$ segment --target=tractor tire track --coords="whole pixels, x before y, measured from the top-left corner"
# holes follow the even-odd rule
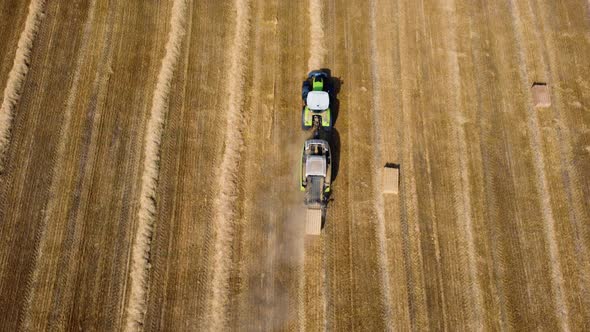
[[[501,227],[495,222],[486,222],[506,218],[500,208],[500,199],[495,196],[495,169],[499,162],[493,152],[497,136],[492,128],[494,114],[498,113],[494,101],[502,99],[497,89],[486,92],[485,87],[492,86],[499,74],[497,66],[490,56],[493,49],[489,42],[493,35],[488,22],[493,19],[483,3],[477,3],[467,8],[467,12],[477,12],[476,16],[468,20],[470,30],[472,54],[472,60],[474,67],[473,77],[480,77],[475,84],[476,114],[477,124],[476,131],[481,143],[480,157],[481,162],[478,166],[483,174],[482,185],[483,216],[486,227],[482,229],[483,237],[489,241],[489,248],[479,248],[485,250],[486,256],[487,277],[489,281],[489,289],[485,296],[487,308],[486,318],[490,329],[514,329],[510,315],[511,311],[508,300],[509,295],[502,282],[507,276],[505,260],[506,255],[501,245],[502,241]],[[476,11],[483,6],[486,10]],[[482,26],[478,22],[486,22]]]
[[[551,272],[552,298],[554,302],[555,315],[559,318],[560,328],[564,331],[570,330],[569,325],[569,310],[564,298],[564,279],[561,267],[561,262],[557,240],[555,226],[556,223],[551,202],[551,197],[545,167],[545,156],[544,158],[541,142],[542,138],[539,126],[537,115],[531,105],[532,101],[532,97],[529,93],[525,101],[529,105],[524,105],[528,115],[527,127],[530,134],[529,143],[532,151],[537,193],[540,197],[541,210],[544,221],[543,226],[550,261],[549,268]],[[522,46],[523,30],[520,24],[520,20],[517,7],[515,6],[514,0],[510,0],[510,12],[512,16],[512,23],[516,37],[516,48],[518,52],[520,81],[522,87],[529,86],[531,81],[526,66],[526,60],[523,55],[524,51]]]
[[[381,107],[378,118],[373,121],[380,121],[383,135],[381,148],[382,164],[375,166],[381,168],[385,162],[399,163],[401,150],[401,108],[400,59],[400,50],[397,42],[399,38],[400,15],[396,2],[377,0],[376,29],[377,60],[379,64],[378,75]],[[401,228],[401,215],[402,207],[399,191],[397,195],[384,194],[384,215],[385,237],[387,249],[387,266],[389,277],[388,283],[391,293],[389,297],[391,301],[392,316],[395,317],[393,327],[398,330],[408,330],[410,325],[408,309],[406,280],[406,272],[404,268],[403,239]],[[376,182],[377,187],[383,183]]]
[[[230,58],[227,53],[233,40],[234,19],[232,1],[203,2],[193,1],[191,7],[189,34],[186,38],[187,48],[183,47],[183,70],[178,70],[174,77],[166,127],[163,140],[158,198],[159,206],[152,250],[153,256],[149,290],[148,311],[145,328],[155,330],[180,330],[196,327],[202,329],[207,328],[207,308],[210,300],[213,245],[212,230],[215,210],[211,208],[217,197],[219,180],[216,176],[224,149],[228,77],[234,77],[226,73]]]
[[[306,310],[312,313],[307,315],[306,330],[352,330],[355,306],[353,275],[353,260],[351,248],[351,228],[350,217],[348,208],[351,201],[349,190],[350,186],[348,177],[344,175],[338,175],[333,181],[333,192],[334,202],[329,206],[321,240],[323,247],[319,252],[324,256],[318,264],[325,275],[306,273],[306,287],[310,290],[305,294],[318,291],[317,287],[328,287],[321,290],[322,296],[315,301],[306,303]],[[327,64],[332,71],[332,75],[340,77],[347,71],[343,52],[338,52],[346,42],[344,35],[345,7],[342,2],[337,0],[330,0],[327,6],[326,26],[332,37],[323,42],[331,46]],[[349,127],[348,112],[343,111],[344,96],[339,94],[340,107],[333,134],[340,132],[338,141],[344,140],[343,133],[347,132]],[[349,162],[348,151],[341,148],[342,144],[337,142],[339,146],[331,147],[335,150],[340,149],[338,159],[338,174]],[[306,246],[306,266],[314,264],[316,257],[308,255]],[[314,278],[324,278],[326,283],[321,285],[314,284]],[[315,306],[320,308],[320,317],[312,316]],[[310,248],[314,242],[309,240]]]
[[[150,253],[156,210],[156,196],[159,172],[160,154],[160,148],[166,115],[168,108],[168,101],[172,79],[178,62],[185,32],[186,0],[174,0],[170,20],[170,30],[166,47],[166,52],[163,59],[152,101],[152,106],[144,140],[144,160],[141,186],[136,235],[132,249],[132,259],[130,271],[130,293],[127,308],[128,314],[126,322],[126,331],[137,330],[143,325],[146,308],[146,298],[148,271],[150,267]]]
[[[213,220],[214,248],[212,252],[212,267],[210,297],[206,315],[209,330],[221,330],[226,327],[227,321],[228,286],[235,229],[236,203],[239,181],[238,172],[241,159],[241,152],[244,146],[244,125],[248,115],[243,112],[245,71],[246,61],[245,50],[249,43],[250,19],[250,0],[235,0],[236,24],[233,41],[229,54],[230,64],[228,76],[233,78],[228,80],[227,89],[228,97],[225,144],[225,148],[217,178],[219,182],[218,187],[219,193],[213,204],[214,213]]]
[[[470,192],[469,205],[471,219],[468,231],[467,225],[459,225],[460,230],[464,230],[465,243],[461,245],[466,248],[473,247],[473,253],[468,251],[468,258],[465,265],[470,264],[466,276],[466,297],[474,315],[466,317],[471,329],[480,329],[500,328],[491,324],[498,322],[489,320],[490,316],[501,317],[492,299],[499,298],[493,295],[495,291],[492,279],[487,276],[490,270],[486,262],[494,262],[493,256],[488,253],[489,245],[485,234],[486,210],[486,171],[484,170],[483,151],[488,149],[487,144],[481,142],[481,130],[478,119],[482,116],[480,97],[482,88],[480,84],[467,84],[478,81],[478,77],[485,78],[479,71],[485,65],[476,63],[479,59],[477,47],[479,32],[473,29],[472,18],[470,14],[473,9],[456,0],[453,7],[447,6],[457,18],[452,33],[456,35],[455,49],[451,49],[451,55],[457,60],[460,79],[458,83],[461,92],[457,97],[457,113],[451,111],[452,121],[455,126],[462,126],[456,130],[461,132],[466,148],[461,150],[459,158],[465,158],[465,166],[462,166],[461,173],[465,174],[464,170],[468,170],[468,187],[461,188]],[[480,307],[473,308],[476,304]]]
[[[28,110],[30,114],[41,113],[44,119],[53,113],[59,122],[44,121],[38,126],[55,133],[51,152],[60,150],[61,140],[67,141],[63,155],[52,158],[50,169],[56,169],[53,180],[50,171],[46,177],[47,187],[48,207],[56,207],[42,213],[42,217],[48,216],[48,225],[40,251],[42,255],[36,268],[39,272],[38,281],[34,287],[34,299],[29,313],[32,329],[66,329],[75,325],[84,330],[92,326],[107,330],[118,328],[125,310],[123,302],[128,271],[126,261],[131,245],[131,229],[130,196],[136,197],[139,185],[139,156],[137,146],[141,144],[141,134],[149,112],[148,91],[155,86],[158,65],[156,60],[141,61],[137,55],[154,58],[163,53],[164,43],[157,43],[167,19],[155,20],[149,8],[137,11],[133,4],[114,6],[98,2],[95,10],[96,22],[89,38],[96,47],[87,49],[73,108],[68,132],[63,132],[64,106],[68,104],[71,91],[52,81],[64,82],[66,87],[73,86],[76,68],[66,60],[53,63],[58,71],[41,70],[50,82],[45,82],[38,71],[32,71],[30,77],[41,86],[37,91],[46,91],[53,104],[41,99],[42,113],[33,108]],[[86,7],[61,6],[53,2],[48,11],[48,23],[58,27],[51,29],[42,29],[40,50],[34,57],[68,59],[60,54],[69,48],[61,44],[71,42],[71,58],[73,62],[82,43],[84,27],[88,12]],[[134,33],[138,27],[153,27],[157,27],[147,40]],[[142,77],[132,78],[127,73],[136,71],[140,65],[149,69]],[[120,51],[122,42],[133,45],[134,52],[128,56]],[[57,182],[58,191],[50,193],[52,182]],[[30,103],[30,94],[25,94],[22,101]],[[136,15],[128,16],[123,14],[132,10]],[[136,100],[133,105],[128,105],[127,100]],[[43,164],[33,158],[33,164]],[[130,80],[136,84],[130,89]],[[126,112],[118,112],[123,106]]]
[[[411,329],[427,329],[429,313],[426,303],[426,297],[422,270],[423,262],[420,240],[420,227],[418,219],[418,210],[415,162],[413,150],[415,142],[413,128],[414,119],[412,111],[416,102],[415,97],[417,86],[415,79],[418,69],[413,61],[416,56],[417,50],[415,45],[415,39],[411,39],[410,32],[416,24],[415,4],[398,1],[398,7],[401,17],[398,43],[400,50],[400,60],[401,110],[401,120],[400,140],[401,145],[400,162],[402,166],[400,173],[401,177],[400,186],[401,222],[404,261],[408,291],[408,310]]]
[[[81,77],[82,65],[84,63],[89,44],[88,43],[94,19],[96,5],[96,1],[92,1],[88,10],[86,21],[83,28],[81,45],[77,56],[73,81],[69,91],[64,111],[63,126],[60,131],[60,139],[56,154],[57,160],[55,166],[52,170],[52,178],[49,191],[52,197],[47,204],[44,217],[38,234],[36,243],[38,243],[34,256],[34,266],[36,267],[27,283],[25,301],[26,304],[24,309],[25,317],[19,325],[25,330],[31,330],[33,323],[31,312],[30,313],[33,303],[33,285],[37,284],[40,271],[40,261],[44,251],[46,236],[46,228],[53,211],[57,208],[58,201],[55,198],[55,194],[58,189],[58,183],[56,171],[63,169],[65,160],[64,153],[66,148],[67,134],[70,130],[72,113]],[[79,187],[75,196],[79,197]]]
[[[394,330],[393,320],[391,293],[389,282],[390,282],[388,259],[388,252],[385,235],[385,214],[384,199],[380,186],[383,175],[381,170],[384,163],[382,156],[381,149],[384,145],[380,119],[379,115],[383,110],[381,102],[380,67],[377,51],[377,15],[376,0],[370,0],[370,44],[371,64],[372,88],[373,92],[372,119],[373,128],[372,139],[372,144],[374,148],[372,169],[374,204],[376,216],[375,235],[379,250],[378,257],[380,276],[380,286],[381,295],[384,307],[383,318],[386,330]]]
[[[579,273],[577,285],[570,285],[569,304],[571,305],[572,329],[576,329],[581,320],[572,318],[580,314],[586,322],[590,317],[590,260],[587,259],[590,245],[590,226],[582,221],[590,219],[590,211],[587,207],[587,198],[590,194],[586,175],[586,185],[583,179],[590,159],[589,157],[585,165],[573,150],[580,147],[574,137],[581,132],[589,133],[588,126],[580,109],[581,104],[587,105],[590,98],[589,94],[588,69],[590,64],[587,58],[578,54],[588,54],[589,44],[577,42],[585,37],[574,38],[557,38],[557,31],[561,31],[584,25],[588,28],[590,24],[586,17],[585,22],[580,22],[584,17],[574,7],[575,14],[564,15],[568,22],[564,22],[563,11],[567,12],[563,6],[559,15],[555,15],[554,8],[547,8],[551,5],[527,0],[528,9],[537,32],[536,39],[544,51],[541,57],[541,71],[550,84],[552,105],[550,110],[553,117],[552,127],[555,127],[553,141],[555,153],[559,155],[560,164],[555,171],[560,177],[568,207],[569,226],[573,244],[573,254],[576,258],[575,268],[579,269]],[[569,81],[574,83],[575,93],[568,93],[561,87]],[[559,235],[560,245],[568,246],[568,240]],[[572,47],[584,49],[587,51],[572,52]],[[564,226],[558,224],[559,234],[565,231]],[[564,270],[571,269],[564,260],[565,265]],[[571,103],[571,99],[578,101],[578,105]],[[579,77],[585,77],[587,81],[580,81]],[[571,279],[566,272],[566,280]],[[583,309],[577,308],[580,302]]]
[[[295,61],[283,57],[289,48],[297,46],[285,42],[278,32],[284,29],[290,33],[303,28],[303,24],[289,24],[283,19],[286,12],[293,12],[291,4],[260,0],[252,2],[251,46],[247,50],[246,56],[253,61],[248,65],[244,83],[248,88],[245,94],[244,109],[253,116],[245,119],[244,134],[244,147],[240,163],[240,186],[237,200],[244,203],[238,209],[236,216],[236,226],[232,263],[235,271],[229,278],[241,282],[230,282],[229,289],[230,298],[228,312],[230,322],[229,329],[258,330],[274,330],[293,329],[292,325],[297,323],[296,315],[297,283],[300,274],[290,272],[290,265],[298,261],[303,246],[295,247],[292,239],[302,239],[300,232],[293,234],[292,224],[301,225],[295,213],[289,210],[293,203],[293,178],[288,177],[295,164],[290,146],[293,133],[299,131],[299,127],[292,124],[293,111],[288,107],[297,96],[289,87],[298,81]],[[291,250],[287,256],[283,254],[283,250]],[[262,321],[257,317],[266,317]]]
[[[456,4],[455,0],[447,0],[442,2],[449,13],[449,32],[451,36],[447,35],[445,41],[452,55],[447,56],[447,65],[450,69],[451,87],[450,92],[451,96],[450,107],[455,121],[452,121],[453,133],[458,151],[452,155],[456,156],[453,161],[455,165],[454,170],[454,183],[460,185],[455,190],[455,208],[459,222],[464,230],[464,234],[467,250],[467,261],[469,276],[469,292],[464,292],[465,298],[469,303],[466,309],[470,316],[468,322],[469,329],[482,330],[484,326],[483,319],[483,302],[480,285],[478,279],[477,262],[475,248],[475,241],[473,229],[473,222],[471,192],[470,173],[468,159],[470,155],[466,142],[465,123],[468,117],[460,111],[466,109],[461,100],[461,76],[458,55],[459,51],[457,39],[458,35]]]
[[[325,42],[324,29],[323,23],[324,19],[323,11],[324,9],[322,0],[309,0],[308,15],[309,13],[309,28],[310,26],[309,35],[310,43],[309,52],[308,70],[316,70],[322,68],[326,60],[327,50],[324,43]]]
[[[24,29],[20,36],[12,68],[9,74],[0,108],[0,174],[4,173],[5,156],[10,140],[10,133],[16,105],[20,98],[31,60],[31,54],[35,38],[43,17],[43,12],[45,5],[45,0],[31,0],[29,7],[29,12],[26,20]]]
[[[481,95],[481,102],[488,111],[479,113],[482,136],[482,158],[485,167],[488,207],[487,226],[493,264],[492,280],[496,283],[497,303],[502,323],[508,328],[532,328],[540,324],[557,328],[557,318],[546,313],[553,312],[550,294],[552,286],[550,277],[543,278],[539,275],[549,274],[549,267],[543,263],[549,260],[542,231],[544,218],[534,170],[534,157],[530,152],[524,155],[523,151],[530,151],[530,135],[527,125],[528,117],[523,90],[528,84],[522,85],[516,46],[516,37],[510,26],[500,22],[512,22],[509,4],[493,5],[483,4],[486,24],[477,28],[481,29],[482,68],[483,86],[498,86]]]
[[[87,173],[94,173],[96,160],[95,149],[100,122],[97,115],[104,104],[107,92],[107,88],[110,77],[112,54],[112,24],[108,24],[104,33],[104,46],[100,53],[100,65],[94,80],[91,85],[92,89],[82,126],[81,149],[77,163],[77,168],[79,172],[75,177],[71,204],[64,219],[65,223],[65,233],[61,249],[63,253],[57,261],[58,268],[63,275],[54,282],[54,290],[50,307],[55,309],[48,316],[48,326],[52,329],[65,329],[67,322],[64,303],[68,303],[68,286],[72,284],[72,280],[78,281],[79,275],[72,272],[80,258],[80,245],[84,227],[83,219],[85,195],[84,189],[88,184]],[[59,160],[55,167],[64,166],[67,162],[60,158],[62,140],[72,139],[66,136],[70,131],[69,124],[66,124],[66,129],[60,137],[57,156]],[[108,15],[107,21],[112,23],[116,8],[111,8]],[[43,242],[40,246],[40,253],[50,252]],[[57,224],[53,215],[47,215],[49,223]],[[94,15],[95,3],[90,4],[90,14]],[[71,120],[71,113],[67,110],[64,119]],[[68,95],[68,102],[73,102],[75,97]],[[57,237],[49,235],[50,240]],[[57,204],[50,201],[50,205]],[[52,179],[52,182],[60,179]]]
[[[325,284],[324,245],[323,243],[324,239],[320,237],[316,238],[307,236],[305,240],[304,283],[305,281],[304,302],[304,320],[301,325],[307,330],[314,331],[325,331],[327,324],[327,315],[325,303],[326,294]]]
[[[333,135],[339,134],[342,149],[340,149],[339,171],[334,183],[335,204],[327,210],[337,216],[328,218],[327,227],[336,231],[328,235],[337,237],[343,229],[348,231],[340,245],[332,255],[347,251],[350,256],[350,264],[336,265],[328,264],[328,270],[334,271],[333,276],[328,274],[332,290],[328,289],[334,293],[333,285],[346,281],[350,286],[350,302],[340,303],[328,320],[330,329],[368,329],[383,330],[388,328],[385,315],[388,310],[383,292],[380,265],[377,220],[374,198],[373,159],[369,157],[368,163],[362,156],[371,156],[374,152],[372,124],[374,120],[372,111],[365,106],[373,103],[373,91],[371,71],[371,33],[370,24],[362,25],[370,15],[370,6],[369,1],[357,7],[346,1],[336,1],[336,8],[334,20],[336,45],[333,49],[335,66],[333,70],[335,76],[344,75],[349,84],[343,85],[338,97],[341,106]],[[344,44],[351,52],[338,52]],[[349,309],[352,316],[344,317]],[[366,278],[366,273],[375,277]]]
[[[61,109],[67,98],[67,90],[61,89],[61,84],[71,84],[72,68],[62,61],[51,62],[49,54],[55,54],[56,59],[76,57],[79,47],[77,42],[71,42],[70,38],[77,38],[83,26],[86,9],[84,5],[78,7],[78,11],[66,10],[58,10],[59,6],[53,2],[42,10],[48,11],[48,18],[43,20],[35,41],[38,45],[33,49],[29,49],[26,61],[28,79],[22,78],[22,94],[13,106],[19,110],[15,115],[10,144],[7,150],[6,172],[3,176],[0,195],[0,232],[4,237],[1,241],[4,247],[0,251],[0,307],[8,319],[0,323],[6,329],[13,330],[23,323],[26,318],[30,293],[33,286],[31,282],[38,266],[34,265],[36,252],[40,244],[43,231],[43,214],[50,197],[51,170],[54,169],[59,138],[57,128],[61,127],[62,120]],[[57,34],[62,34],[68,38],[52,38]],[[52,90],[53,86],[60,86],[60,90]]]
[[[427,20],[431,13],[426,12],[427,8],[421,3],[418,9],[418,17],[420,31],[428,43],[422,43],[418,49],[417,56],[425,59],[424,63],[434,63],[434,65],[421,65],[416,76],[417,81],[421,88],[417,93],[418,97],[413,108],[418,109],[414,116],[416,134],[414,138],[415,149],[421,151],[417,158],[415,180],[418,209],[417,216],[420,226],[418,234],[421,254],[423,271],[421,272],[429,315],[429,325],[431,330],[449,329],[449,321],[458,319],[447,314],[451,314],[447,307],[450,300],[458,302],[451,283],[446,283],[447,279],[442,276],[446,274],[451,275],[457,269],[445,270],[446,266],[442,262],[446,254],[443,249],[448,248],[452,250],[453,246],[446,246],[450,241],[447,236],[451,235],[440,231],[444,220],[449,220],[455,217],[449,208],[441,209],[441,205],[446,206],[454,206],[454,202],[452,195],[448,195],[451,199],[445,202],[446,197],[437,197],[437,191],[442,187],[448,187],[446,183],[441,183],[441,177],[437,176],[437,165],[448,161],[440,159],[441,155],[437,151],[449,149],[446,145],[439,146],[442,140],[432,140],[426,133],[432,131],[430,110],[441,107],[434,98],[429,98],[425,96],[441,96],[428,78],[436,71],[435,67],[444,68],[436,62],[441,58],[433,55],[432,50],[436,49],[432,42],[439,39],[430,28]],[[440,127],[445,129],[446,123],[442,122]],[[459,253],[458,260],[462,260],[463,256]]]
[[[319,330],[326,331],[328,324],[327,301],[327,288],[326,283],[327,279],[326,258],[327,255],[326,244],[327,231],[325,225],[323,231],[324,235],[316,238],[312,238],[305,236],[304,243],[304,257],[300,290],[302,293],[299,298],[300,316],[302,320],[300,325],[307,330]],[[307,4],[308,19],[307,26],[309,27],[307,48],[308,52],[307,70],[309,71],[324,68],[327,54],[324,26],[324,4],[322,0],[310,0]]]

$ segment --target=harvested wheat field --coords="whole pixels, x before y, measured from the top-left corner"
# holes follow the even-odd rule
[[[247,331],[516,330],[579,331],[590,330],[590,3],[585,0],[555,1],[542,0],[476,1],[454,0],[313,0],[305,1],[249,0],[196,1],[1,0],[0,5],[0,221],[0,331],[78,330]],[[330,144],[333,152],[332,191],[321,236],[305,236],[305,209],[297,178],[302,143],[311,134],[301,130],[301,83],[311,69],[328,68],[337,84]],[[384,164],[399,165],[398,193],[383,194]]]

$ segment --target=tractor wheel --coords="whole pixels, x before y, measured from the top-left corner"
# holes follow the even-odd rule
[[[333,123],[333,118],[334,117],[330,116],[330,121],[328,125],[326,126],[323,125],[323,118],[321,119],[322,123],[320,123],[321,127],[326,131],[328,132],[332,131]]]
[[[310,126],[305,125],[305,106],[302,110],[301,125],[302,130],[306,131],[310,129],[312,127]]]
[[[302,99],[305,103],[308,94],[311,89],[310,82],[306,80],[306,81],[303,82],[302,89]]]

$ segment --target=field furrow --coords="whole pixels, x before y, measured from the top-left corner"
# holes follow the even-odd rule
[[[143,325],[146,305],[146,295],[151,252],[151,241],[153,233],[156,210],[156,197],[160,167],[161,141],[167,115],[169,98],[171,86],[171,82],[179,60],[185,32],[186,10],[186,1],[178,0],[173,3],[171,11],[169,34],[153,96],[149,119],[147,123],[145,138],[143,144],[143,167],[141,179],[140,204],[138,211],[137,227],[131,255],[131,264],[129,280],[130,294],[129,300],[126,305],[128,311],[126,326],[127,330],[135,330]]]
[[[503,2],[452,0],[287,1],[275,0],[161,1],[7,0],[0,2],[0,280],[0,331],[62,330],[142,330],[159,331],[224,330],[267,331],[521,330],[580,331],[590,328],[590,56],[590,3],[585,0],[558,1],[514,0]],[[301,87],[310,70],[330,71],[337,96],[330,103],[334,129],[318,134],[329,141],[332,154],[332,184],[321,236],[305,236],[306,207],[298,183],[302,144],[314,134],[302,129]],[[384,193],[384,165],[399,167],[399,193]],[[545,84],[551,104],[536,106],[533,84]]]
[[[7,11],[16,10],[13,14],[16,19],[12,20],[8,20],[8,24],[13,23],[13,25],[4,27],[8,33],[3,33],[0,40],[4,40],[6,48],[2,55],[3,67],[0,73],[1,86],[3,93],[0,108],[0,173],[4,171],[5,156],[10,142],[13,118],[16,106],[23,92],[23,87],[29,71],[29,66],[33,45],[44,16],[45,0],[32,0],[29,5],[27,15],[16,45],[12,40],[11,32],[20,31],[12,29],[22,27],[19,18],[18,4],[13,8],[3,8]],[[13,55],[12,67],[9,67],[4,63],[9,61]]]
[[[228,11],[234,3],[227,1],[206,2],[194,1],[188,4],[186,35],[177,70],[172,81],[167,122],[163,133],[161,149],[161,165],[156,202],[157,210],[156,226],[152,240],[152,255],[145,327],[149,330],[203,328],[210,323],[205,317],[210,292],[214,238],[212,227],[215,200],[219,189],[217,174],[222,158],[226,126],[227,92],[230,63],[225,51],[233,42],[233,30],[235,15]]]
[[[14,66],[15,57],[20,37],[24,29],[26,20],[29,14],[29,7],[30,1],[13,0],[11,1],[3,1],[0,5],[0,11],[2,19],[0,22],[0,43],[4,46],[0,48],[0,91],[4,92],[8,78],[10,72]]]

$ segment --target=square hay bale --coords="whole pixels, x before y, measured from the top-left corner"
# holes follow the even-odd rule
[[[398,194],[399,188],[399,165],[389,163],[385,165],[383,172],[383,193],[388,194]]]
[[[309,235],[320,235],[321,233],[322,214],[322,210],[320,209],[307,209],[306,214],[306,234]]]
[[[531,86],[533,101],[534,108],[542,108],[551,106],[551,101],[549,89],[548,85],[546,83],[536,82]]]

